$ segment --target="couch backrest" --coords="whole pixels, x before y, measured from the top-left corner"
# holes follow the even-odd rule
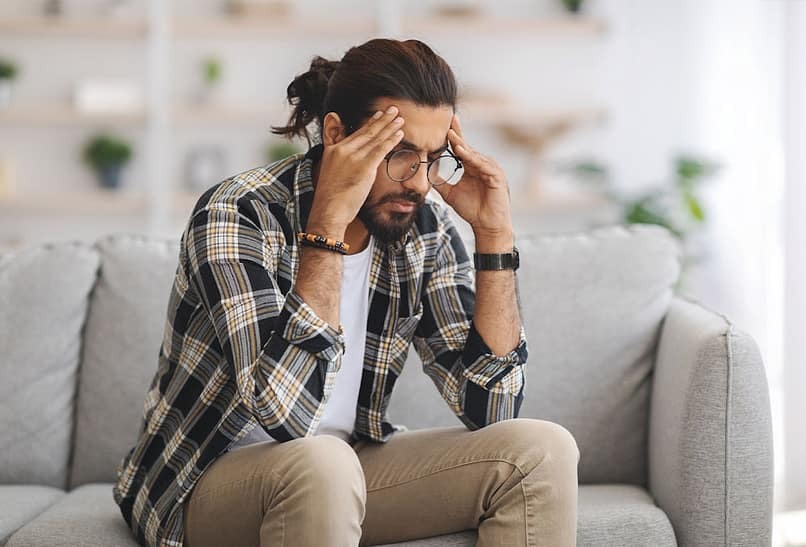
[[[2,375],[0,423],[0,482],[29,482],[65,486],[71,425],[75,422],[70,488],[92,481],[114,481],[116,465],[134,443],[140,423],[145,393],[154,375],[165,322],[167,301],[177,264],[178,241],[117,234],[98,241],[94,246],[59,244],[0,259],[0,311],[14,310],[0,315],[0,371]],[[679,274],[679,245],[669,232],[656,226],[612,226],[581,233],[548,235],[518,239],[522,266],[518,274],[521,306],[529,343],[525,399],[520,416],[555,420],[574,433],[581,450],[580,482],[646,483],[646,437],[649,391],[658,333]],[[459,424],[422,371],[413,350],[388,409],[390,420],[415,428]],[[82,323],[85,322],[75,418],[73,404]]]
[[[680,270],[680,246],[667,229],[651,225],[614,225],[577,233],[554,234],[517,239],[522,264],[518,274],[520,299],[529,352],[526,374],[525,398],[519,416],[552,420],[570,429],[580,449],[579,479],[581,483],[616,482],[646,484],[646,472],[648,408],[652,371],[660,326],[668,308]],[[390,402],[389,416],[392,421],[416,428],[455,425],[459,423],[443,402],[429,379],[423,374],[413,349]]]
[[[77,242],[43,245],[0,255],[0,484],[38,484],[64,488],[68,479],[68,463],[73,426],[76,373],[79,364],[81,332],[85,320],[89,295],[97,275],[98,255],[91,246]]]
[[[90,303],[84,335],[83,351],[78,389],[74,450],[70,478],[70,488],[91,482],[115,480],[115,468],[136,439],[141,419],[145,393],[155,373],[166,317],[167,303],[178,261],[178,241],[131,235],[114,235],[99,240],[95,246],[100,256],[100,272]]]

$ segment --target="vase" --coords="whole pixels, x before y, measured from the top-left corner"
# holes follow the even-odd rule
[[[119,187],[121,182],[122,165],[112,165],[101,167],[98,172],[100,181],[102,187],[110,189],[115,189]]]

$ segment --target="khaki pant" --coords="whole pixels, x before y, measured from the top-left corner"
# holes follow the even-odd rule
[[[478,546],[573,546],[576,538],[578,448],[571,434],[563,427],[548,421],[520,418],[496,423],[472,432],[462,426],[396,433],[387,444],[361,441],[352,446],[333,436],[321,435],[280,443],[258,443],[229,452],[215,461],[198,482],[185,507],[186,546],[254,546],[301,547],[374,545],[427,537],[478,528]]]

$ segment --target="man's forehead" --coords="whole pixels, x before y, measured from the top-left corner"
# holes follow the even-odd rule
[[[384,110],[389,106],[393,105],[398,107],[399,115],[405,119],[405,125],[403,126],[404,136],[395,148],[406,148],[430,155],[436,155],[446,150],[448,146],[447,134],[453,114],[453,108],[449,105],[431,106],[421,105],[407,99],[385,97],[381,97],[375,100],[373,107],[378,110]]]

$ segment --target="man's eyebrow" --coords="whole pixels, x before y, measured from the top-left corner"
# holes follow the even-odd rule
[[[403,138],[398,144],[403,148],[413,150],[419,152],[422,150],[411,142]],[[428,153],[428,155],[435,155],[445,151],[448,147],[448,140],[439,148],[435,150]]]

